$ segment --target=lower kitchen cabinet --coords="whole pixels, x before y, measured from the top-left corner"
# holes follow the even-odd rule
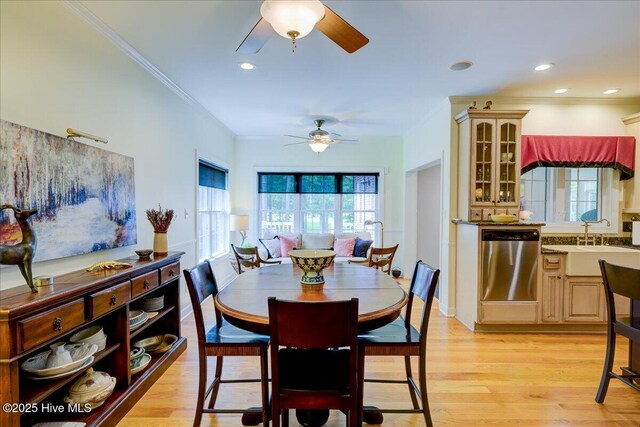
[[[569,322],[606,322],[606,312],[604,288],[600,277],[566,277],[566,282],[564,292],[564,321]]]
[[[543,271],[542,276],[541,304],[542,310],[541,320],[544,322],[561,322],[563,319],[563,285],[564,279],[562,275],[559,271]]]

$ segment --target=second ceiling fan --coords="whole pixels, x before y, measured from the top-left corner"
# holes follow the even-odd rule
[[[288,144],[284,145],[286,146],[297,145],[307,143],[311,149],[313,151],[318,153],[323,152],[331,145],[336,144],[356,144],[360,141],[352,139],[343,139],[338,133],[330,133],[322,129],[321,128],[325,121],[326,120],[318,119],[313,121],[317,128],[317,129],[310,131],[307,137],[292,135],[285,135],[283,136],[302,139],[306,141]]]
[[[320,31],[349,53],[353,53],[368,43],[368,38],[366,37],[328,7],[317,0],[294,0],[290,1],[276,0],[265,0],[260,9],[262,17],[244,39],[236,51],[242,53],[253,54],[258,52],[271,36],[274,30],[281,36],[291,39],[294,49],[297,40],[309,34],[314,27]]]

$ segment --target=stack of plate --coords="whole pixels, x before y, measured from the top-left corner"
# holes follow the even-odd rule
[[[147,313],[143,311],[139,310],[132,310],[129,314],[129,324],[130,330],[134,330],[143,324],[147,321],[149,317]]]
[[[21,364],[21,369],[27,373],[29,378],[38,380],[45,379],[53,379],[67,376],[84,369],[94,361],[93,355],[98,349],[97,344],[76,343],[78,344],[69,344],[64,346],[71,356],[72,362],[67,364],[46,368],[47,359],[51,353],[51,350],[46,351],[29,358]]]
[[[160,311],[164,306],[164,295],[160,295],[155,297],[147,297],[143,299],[143,310],[147,312]]]

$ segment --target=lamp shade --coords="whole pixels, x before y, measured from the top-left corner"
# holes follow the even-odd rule
[[[249,228],[249,215],[240,215],[230,214],[230,231],[247,231]]]
[[[323,4],[319,0],[301,1],[265,0],[261,6],[260,12],[263,18],[270,23],[274,30],[280,35],[286,38],[291,38],[290,32],[297,32],[296,38],[301,38],[309,34],[317,22],[321,20],[324,16],[325,12]]]
[[[328,144],[323,142],[311,142],[310,141],[309,146],[313,152],[319,153],[323,152],[328,148]]]

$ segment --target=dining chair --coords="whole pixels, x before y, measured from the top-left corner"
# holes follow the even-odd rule
[[[408,384],[413,409],[379,409],[379,413],[422,413],[428,427],[433,425],[429,409],[426,378],[426,353],[427,333],[432,303],[440,272],[421,261],[417,261],[411,281],[405,315],[387,325],[359,336],[359,342],[364,351],[364,356],[404,356],[406,380],[368,379],[364,377],[364,362],[360,367],[359,377],[365,382],[393,384]],[[410,324],[415,296],[424,302],[418,330]],[[411,356],[419,356],[419,367],[418,386],[413,377],[411,365]],[[361,383],[359,393],[360,407],[363,407],[363,383]],[[417,399],[421,401],[421,408]]]
[[[280,415],[284,426],[288,426],[289,409],[339,409],[348,413],[348,426],[353,427],[357,425],[359,417],[358,402],[358,367],[361,357],[357,345],[358,311],[358,299],[354,298],[348,301],[314,302],[284,301],[271,297],[268,302],[271,344],[272,396],[272,418],[274,427],[280,427]]]
[[[202,305],[203,301],[211,297],[211,304],[218,292],[217,283],[211,267],[207,260],[191,268],[183,271],[193,308],[198,340],[199,370],[199,385],[195,418],[193,425],[199,427],[203,413],[241,413],[246,414],[261,413],[264,427],[269,425],[268,379],[268,354],[269,336],[260,335],[235,327],[224,320],[214,304],[215,325],[206,331]],[[226,409],[215,409],[215,404],[221,384],[243,383],[260,382],[262,395],[262,408]],[[256,356],[260,357],[261,373],[260,379],[222,379],[223,360],[225,356]],[[214,378],[211,384],[207,389],[207,359],[212,356],[216,356],[216,362]],[[211,395],[208,406],[204,409],[204,401],[208,395]]]
[[[616,338],[617,334],[640,343],[640,313],[634,313],[629,317],[616,317],[614,295],[620,295],[635,300],[640,300],[640,270],[612,264],[600,259],[599,263],[604,285],[607,309],[607,348],[600,385],[595,398],[597,403],[602,403],[605,398],[611,377],[615,377],[636,390],[640,391],[640,386],[634,383],[634,378],[640,378],[640,374],[617,374],[612,371],[615,353]],[[621,369],[629,371],[629,367]]]
[[[390,275],[391,273],[392,262],[399,245],[397,243],[394,247],[378,248],[372,247],[366,260],[359,260],[349,259],[348,264],[366,264],[370,267],[378,269]]]
[[[260,268],[261,264],[281,264],[281,260],[275,261],[270,261],[261,259],[257,247],[238,247],[231,243],[231,247],[235,255],[238,266],[238,274],[242,274],[243,268],[248,269],[256,268]]]

